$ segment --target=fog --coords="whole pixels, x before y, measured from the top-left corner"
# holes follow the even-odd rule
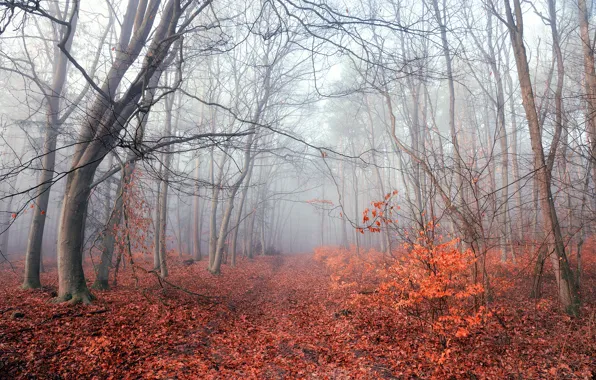
[[[1,2],[0,69],[0,148],[1,250],[3,265],[25,263],[26,286],[37,287],[40,263],[66,262],[65,272],[80,270],[83,261],[94,264],[84,275],[92,279],[121,255],[125,237],[131,253],[140,254],[160,269],[169,257],[193,258],[217,275],[222,265],[236,265],[236,257],[306,253],[323,244],[392,253],[391,248],[414,244],[418,231],[434,222],[437,235],[461,239],[461,246],[473,249],[479,257],[494,249],[505,260],[514,260],[522,240],[555,247],[572,246],[591,233],[594,223],[594,127],[589,70],[584,57],[576,2],[548,0],[524,3],[512,10],[508,1],[372,1],[360,2],[254,1],[93,1],[49,0],[30,2]],[[380,219],[362,219],[374,201],[394,211]],[[83,285],[60,280],[61,295],[85,292]]]

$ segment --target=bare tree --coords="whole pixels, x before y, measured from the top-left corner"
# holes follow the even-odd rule
[[[530,72],[523,35],[523,17],[520,0],[513,0],[513,10],[509,0],[505,0],[506,24],[508,28],[515,58],[522,95],[522,100],[526,115],[531,140],[532,150],[534,154],[534,167],[543,217],[544,231],[550,259],[554,270],[558,288],[560,301],[566,312],[572,315],[579,315],[579,300],[574,277],[569,265],[554,203],[551,188],[551,174],[544,154],[541,130],[530,76]]]

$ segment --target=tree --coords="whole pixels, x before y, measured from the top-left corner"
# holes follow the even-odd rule
[[[58,300],[74,302],[90,302],[92,297],[87,288],[82,265],[83,231],[81,227],[84,223],[88,202],[88,198],[96,169],[103,158],[113,148],[118,136],[138,107],[138,102],[149,80],[169,53],[170,48],[197,16],[209,5],[210,1],[204,2],[195,10],[191,9],[192,1],[182,2],[170,0],[164,4],[159,22],[154,30],[153,25],[161,5],[161,0],[152,0],[147,3],[134,0],[129,0],[119,39],[120,50],[116,53],[116,58],[101,87],[93,86],[98,93],[90,112],[82,124],[66,185],[65,200],[61,214],[58,248],[59,262],[59,283]],[[149,42],[140,71],[126,88],[120,89],[121,96],[117,101],[115,95],[127,72],[139,56],[143,47]],[[67,24],[67,36],[71,34],[71,25]]]
[[[519,82],[522,94],[522,101],[526,114],[534,157],[533,162],[540,199],[544,227],[544,231],[547,247],[555,275],[561,304],[567,313],[575,316],[579,315],[579,296],[576,288],[575,279],[569,265],[551,190],[551,174],[544,155],[541,130],[533,91],[525,45],[523,38],[523,17],[520,0],[513,0],[513,10],[509,0],[504,0],[505,4],[506,20],[503,20],[507,25],[517,67]]]

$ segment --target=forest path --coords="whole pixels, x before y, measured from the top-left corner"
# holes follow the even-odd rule
[[[315,263],[310,255],[296,255],[265,258],[267,264],[261,270],[239,286],[246,285],[244,289],[240,287],[227,300],[227,305],[230,312],[229,318],[223,318],[219,324],[220,334],[212,339],[213,352],[227,351],[235,360],[226,360],[227,369],[243,371],[249,369],[244,375],[258,375],[268,378],[285,378],[297,376],[310,376],[326,378],[346,377],[348,372],[341,370],[337,364],[350,359],[350,350],[346,347],[340,347],[333,339],[335,325],[345,323],[338,319],[338,311],[341,306],[331,295],[329,285],[329,275],[323,267]],[[234,342],[229,341],[230,336],[235,338]]]
[[[46,288],[36,291],[17,290],[20,279],[17,273],[4,271],[0,279],[0,338],[0,379],[36,375],[42,378],[123,378],[263,378],[272,379],[295,378],[327,378],[380,377],[388,377],[386,369],[376,364],[379,360],[357,346],[363,338],[356,323],[340,312],[346,305],[346,299],[331,288],[329,272],[309,255],[289,255],[242,260],[235,269],[224,265],[221,276],[213,276],[205,270],[204,260],[187,267],[177,258],[171,260],[169,281],[190,291],[217,297],[219,303],[207,304],[184,292],[158,282],[155,276],[137,271],[135,276],[128,267],[120,272],[117,288],[95,292],[97,299],[92,306],[56,304],[48,303],[57,284],[55,267],[50,265],[48,273],[41,275]],[[134,259],[137,264],[147,266],[151,260],[148,256]],[[23,317],[11,318],[13,311],[23,312]],[[85,273],[93,273],[89,266]]]
[[[206,269],[205,260],[186,267],[179,258],[171,258],[168,281],[184,290],[159,282],[155,275],[137,271],[135,276],[129,267],[119,273],[118,286],[110,290],[94,292],[97,298],[91,306],[47,303],[56,289],[57,278],[55,264],[42,277],[44,290],[20,291],[22,267],[0,270],[0,379],[283,379],[478,378],[523,378],[589,378],[593,376],[595,344],[593,324],[594,302],[585,312],[585,318],[575,321],[553,312],[557,306],[536,308],[533,302],[514,301],[520,288],[513,288],[498,310],[509,329],[505,330],[493,317],[467,337],[452,340],[448,350],[416,320],[399,311],[386,299],[358,292],[365,285],[359,277],[339,288],[331,278],[331,273],[311,255],[287,255],[241,260],[235,269],[224,264],[221,276],[213,276]],[[152,257],[140,254],[134,260],[139,265],[150,268]],[[218,302],[205,302],[191,293],[215,296]],[[588,290],[596,277],[585,276]],[[565,371],[569,376],[558,376],[556,371]],[[85,270],[92,277],[92,268],[88,265]]]

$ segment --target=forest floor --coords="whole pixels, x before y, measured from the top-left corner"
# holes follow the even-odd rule
[[[467,336],[450,340],[446,345],[410,318],[393,309],[354,301],[354,297],[372,297],[332,286],[328,269],[308,255],[290,255],[243,260],[236,269],[224,266],[222,275],[215,277],[206,272],[204,261],[185,267],[180,259],[172,260],[168,281],[190,291],[216,297],[209,302],[167,284],[160,285],[155,275],[125,270],[119,275],[119,284],[111,290],[93,292],[98,297],[91,306],[48,303],[57,287],[55,266],[41,276],[46,288],[36,291],[19,290],[21,267],[13,271],[5,266],[0,273],[0,378],[76,379],[139,378],[181,379],[200,378],[308,378],[312,379],[385,378],[463,378],[470,379],[493,378],[593,378],[596,374],[596,324],[593,292],[586,294],[582,318],[572,319],[560,313],[553,300],[530,301],[514,286],[506,299],[494,301],[497,314]],[[585,289],[595,289],[596,276],[585,276]],[[545,293],[554,293],[547,283]]]

